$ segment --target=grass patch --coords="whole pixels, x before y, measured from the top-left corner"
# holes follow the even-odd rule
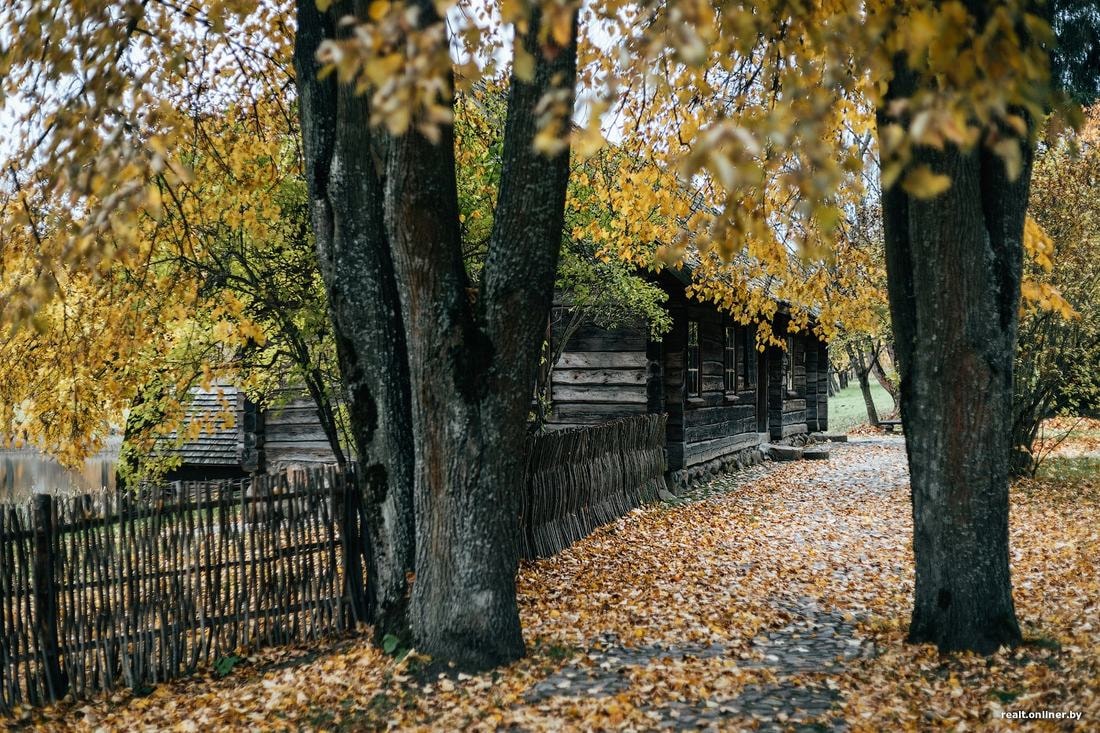
[[[1037,478],[1049,479],[1054,481],[1075,483],[1097,478],[1100,474],[1100,456],[1052,456],[1045,459],[1041,464],[1037,473]]]
[[[831,431],[845,432],[861,424],[867,423],[867,415],[866,408],[858,382],[853,380],[848,387],[828,399],[829,421],[829,427]],[[872,397],[880,417],[884,417],[891,408],[893,403],[889,394],[876,380],[872,379],[871,384]]]

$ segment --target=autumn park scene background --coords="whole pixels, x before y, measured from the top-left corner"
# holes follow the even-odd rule
[[[714,0],[3,0],[0,28],[0,727],[23,730],[1100,730],[1100,4],[1093,0]]]

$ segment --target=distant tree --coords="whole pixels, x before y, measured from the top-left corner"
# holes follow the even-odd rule
[[[1100,108],[1091,108],[1081,134],[1067,133],[1038,148],[1028,210],[1047,235],[1034,237],[1041,246],[1033,248],[1025,266],[1024,308],[1020,324],[1014,376],[1011,470],[1016,475],[1031,475],[1042,457],[1034,452],[1042,420],[1057,413],[1075,414],[1095,409],[1100,400],[1100,275],[1100,147]]]

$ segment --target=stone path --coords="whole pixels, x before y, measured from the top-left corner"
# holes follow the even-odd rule
[[[655,729],[737,729],[815,731],[845,729],[841,721],[830,713],[840,696],[831,688],[829,674],[838,674],[849,661],[875,654],[872,645],[854,636],[856,618],[825,609],[810,595],[788,600],[775,599],[775,611],[790,620],[786,625],[757,636],[748,647],[729,648],[724,646],[672,645],[629,646],[612,636],[594,640],[584,654],[532,688],[525,699],[534,705],[551,697],[574,697],[613,696],[630,688],[630,669],[689,658],[704,659],[730,656],[739,668],[765,671],[772,682],[747,685],[726,698],[660,705],[647,711]],[[907,481],[903,439],[882,437],[834,445],[832,459],[813,475],[814,486],[827,485],[851,500],[853,494],[894,490]],[[684,502],[733,491],[770,473],[775,465],[766,464],[720,478],[691,492]],[[888,450],[861,450],[873,446]],[[851,569],[857,576],[863,569]]]

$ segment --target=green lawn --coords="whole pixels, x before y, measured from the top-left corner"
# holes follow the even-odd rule
[[[828,402],[830,431],[845,432],[856,426],[867,422],[867,416],[865,404],[858,383],[854,380],[849,382],[849,386],[839,392],[836,396],[830,397]],[[892,407],[892,401],[889,394],[880,386],[876,380],[872,379],[871,384],[872,397],[874,401],[880,418],[885,416]]]
[[[1052,456],[1044,459],[1040,465],[1038,472],[1039,477],[1069,482],[1087,481],[1100,475],[1100,456],[1091,455],[1087,456]]]

